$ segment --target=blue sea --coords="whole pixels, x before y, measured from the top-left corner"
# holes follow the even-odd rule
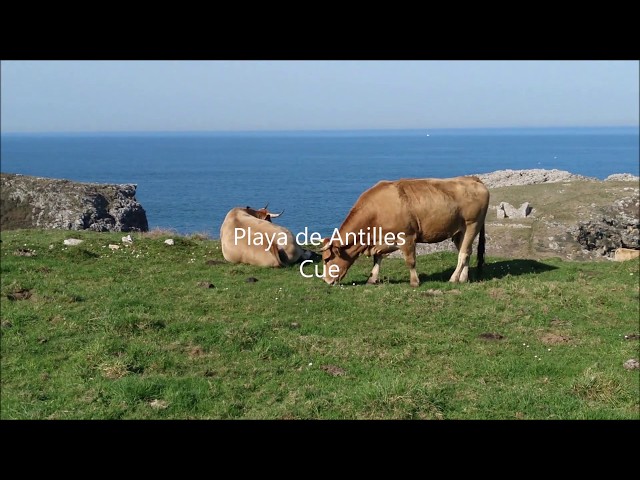
[[[277,222],[296,234],[305,230],[328,236],[340,224],[359,195],[378,181],[412,177],[448,177],[506,169],[555,168],[602,179],[613,173],[639,174],[639,133],[637,127],[593,128],[409,130],[276,132],[47,134],[1,134],[1,172],[102,183],[133,183],[138,185],[136,197],[146,210],[150,228],[168,228],[184,234],[199,232],[218,239],[220,226],[228,210],[236,206],[263,207],[267,202],[271,211],[286,210]]]

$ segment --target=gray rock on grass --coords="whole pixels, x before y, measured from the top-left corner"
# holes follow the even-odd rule
[[[497,208],[497,219],[512,218],[525,218],[529,216],[532,210],[532,209],[528,201],[522,204],[517,208],[506,202],[501,202]]]

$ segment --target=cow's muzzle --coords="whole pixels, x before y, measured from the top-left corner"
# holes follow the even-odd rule
[[[337,284],[339,279],[335,278],[332,278],[328,276],[327,277],[323,277],[323,280],[329,285],[333,286]]]

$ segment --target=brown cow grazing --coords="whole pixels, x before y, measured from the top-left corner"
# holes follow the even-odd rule
[[[339,282],[360,254],[373,255],[374,264],[368,283],[377,283],[380,266],[383,256],[400,249],[410,270],[410,285],[416,287],[420,284],[416,270],[415,243],[436,243],[451,237],[459,252],[457,267],[450,278],[450,282],[464,282],[468,280],[469,260],[474,239],[479,233],[478,256],[478,270],[480,271],[484,262],[485,238],[484,224],[489,202],[490,193],[478,177],[457,177],[449,179],[403,179],[395,181],[381,181],[361,195],[340,227],[330,239],[324,239],[322,250],[324,265],[323,279],[331,285]]]
[[[303,260],[311,258],[313,253],[304,249],[298,245],[290,231],[283,227],[272,223],[270,219],[279,217],[283,212],[276,214],[268,211],[266,207],[256,210],[247,206],[246,208],[234,208],[227,213],[220,230],[220,237],[223,255],[226,260],[232,263],[242,263],[261,266],[280,267],[294,263],[301,259]]]

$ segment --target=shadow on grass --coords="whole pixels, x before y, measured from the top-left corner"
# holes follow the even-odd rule
[[[535,274],[555,270],[557,267],[542,263],[535,260],[523,259],[515,259],[488,263],[484,265],[482,274],[479,278],[475,266],[470,267],[470,281],[473,282],[502,278],[508,275],[515,276],[529,274]],[[419,274],[419,279],[421,284],[425,282],[447,282],[455,270],[455,266],[446,270],[431,274]],[[407,268],[406,277],[389,279],[381,271],[381,284],[387,283],[392,284],[396,284],[409,283],[409,272]],[[366,279],[357,281],[345,282],[357,285],[367,285]]]
[[[486,263],[483,268],[482,275],[478,276],[477,268],[473,267],[470,268],[470,281],[484,281],[496,278],[502,278],[508,275],[515,276],[529,274],[535,274],[555,270],[557,267],[542,263],[535,260],[525,259],[515,259],[502,261]],[[455,266],[442,272],[429,275],[419,275],[420,281],[448,281],[455,269]]]

